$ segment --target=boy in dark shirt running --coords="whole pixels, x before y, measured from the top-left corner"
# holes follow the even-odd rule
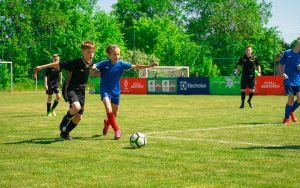
[[[46,71],[44,78],[45,84],[45,88],[47,96],[48,94],[47,103],[47,116],[56,116],[55,109],[59,102],[61,97],[60,94],[59,86],[61,85],[62,81],[62,77],[61,70],[58,68],[47,68]],[[56,54],[55,53],[52,57],[53,62],[59,62],[59,56]],[[52,108],[51,106],[51,102],[53,93],[55,93],[56,97],[56,98],[53,103]]]
[[[258,73],[260,76],[261,72],[261,69],[258,61],[256,57],[252,52],[253,51],[251,46],[247,46],[245,49],[245,54],[240,58],[237,69],[237,73],[239,74],[241,65],[242,67],[241,87],[241,97],[242,103],[240,107],[240,108],[244,108],[244,104],[245,100],[246,97],[245,92],[247,88],[250,88],[250,92],[249,97],[247,103],[249,104],[250,108],[253,108],[251,101],[254,95],[255,91],[255,72],[256,68],[258,69]]]
[[[35,67],[35,76],[37,76],[37,72],[46,68],[59,68],[69,71],[68,76],[63,86],[62,93],[65,100],[69,102],[70,107],[66,115],[64,116],[60,125],[60,132],[61,130],[60,136],[65,139],[72,140],[72,138],[69,134],[78,124],[82,118],[82,115],[84,111],[85,97],[85,90],[91,68],[93,64],[92,60],[94,56],[95,50],[95,44],[90,41],[86,41],[81,44],[82,53],[82,57],[78,59],[73,60],[64,62],[55,62],[48,64]]]

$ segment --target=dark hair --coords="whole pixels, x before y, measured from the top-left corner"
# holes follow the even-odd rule
[[[111,44],[107,46],[106,49],[106,53],[109,54],[115,49],[119,48],[119,46],[115,44]]]
[[[82,50],[87,49],[95,49],[96,48],[96,44],[95,46],[94,42],[90,41],[84,41],[83,43],[82,41],[81,48]]]
[[[245,50],[249,48],[253,49],[252,46],[249,45],[244,48]]]

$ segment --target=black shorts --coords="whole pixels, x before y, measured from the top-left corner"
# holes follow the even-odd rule
[[[243,75],[241,79],[241,89],[247,89],[245,88],[255,89],[255,76],[253,75]]]
[[[67,97],[67,101],[69,102],[71,108],[71,104],[75,102],[79,102],[81,106],[81,110],[77,113],[82,115],[84,111],[85,97],[85,90],[81,90],[77,89],[79,90],[75,89],[77,90],[69,90],[66,92],[67,96],[64,96],[64,98]]]
[[[48,88],[48,90],[46,90],[46,94],[51,95],[53,95],[53,93],[57,94],[61,92],[60,91],[58,87],[54,87],[56,88]]]

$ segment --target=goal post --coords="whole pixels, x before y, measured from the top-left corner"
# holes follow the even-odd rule
[[[12,62],[6,61],[4,61],[0,60],[0,64],[1,70],[0,69],[1,74],[3,74],[1,71],[3,70],[1,66],[3,65],[7,65],[7,67],[10,67],[10,81],[11,93],[13,93],[13,66]]]
[[[139,77],[141,78],[166,77],[172,78],[170,77],[189,77],[189,67],[187,66],[156,66],[158,67],[143,69],[139,71]]]

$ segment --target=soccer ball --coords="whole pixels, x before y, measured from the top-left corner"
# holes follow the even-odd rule
[[[133,148],[138,148],[146,145],[147,141],[147,140],[146,136],[142,133],[134,133],[136,134],[132,134],[130,138],[130,144],[132,147]]]

